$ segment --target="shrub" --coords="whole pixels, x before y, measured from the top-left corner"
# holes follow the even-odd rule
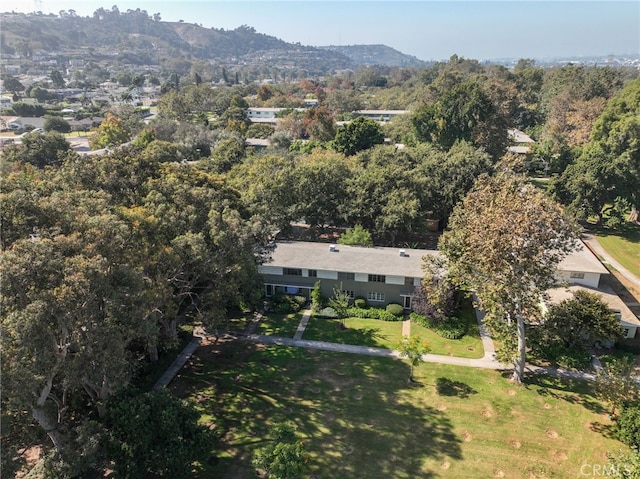
[[[356,297],[354,301],[354,305],[356,308],[360,308],[363,309],[367,307],[367,303],[365,298],[360,297]]]
[[[631,403],[623,406],[615,424],[615,437],[632,448],[640,448],[640,403]]]
[[[401,304],[394,303],[392,303],[387,305],[386,310],[387,311],[396,316],[404,316],[404,309]]]
[[[304,296],[294,296],[284,294],[286,295],[277,295],[272,298],[271,303],[271,308],[273,312],[278,313],[285,314],[293,312],[297,312],[301,310],[304,305],[306,304],[307,300]]]
[[[468,326],[467,319],[455,316],[448,318],[443,321],[436,322],[429,318],[413,311],[409,316],[410,320],[420,325],[428,328],[432,330],[437,334],[444,338],[454,340],[462,338],[467,332]]]
[[[316,316],[320,318],[333,319],[337,319],[339,315],[335,309],[331,307],[326,307],[316,313]]]
[[[566,348],[555,359],[558,365],[561,367],[569,369],[587,369],[591,364],[591,355],[588,350],[581,348]]]
[[[362,308],[352,307],[347,310],[347,316],[365,319],[376,319],[386,321],[397,321],[401,320],[401,318],[391,313],[385,309],[379,308]]]

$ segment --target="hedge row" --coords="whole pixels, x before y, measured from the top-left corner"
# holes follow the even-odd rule
[[[289,313],[294,313],[299,311],[306,305],[307,299],[303,296],[295,295],[277,295],[272,298],[271,303],[271,310],[276,313],[286,314]]]
[[[364,308],[352,307],[347,310],[347,316],[352,317],[367,319],[376,319],[386,321],[399,321],[403,319],[403,316],[398,316],[389,311],[385,309],[377,308]]]
[[[410,315],[410,320],[416,323],[432,330],[446,339],[451,339],[453,340],[462,338],[467,332],[468,328],[468,324],[466,319],[455,316],[440,322],[436,322],[423,315],[413,312]]]

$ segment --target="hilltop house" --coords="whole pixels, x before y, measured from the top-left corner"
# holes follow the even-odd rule
[[[322,294],[329,297],[333,295],[334,288],[340,288],[352,298],[365,297],[370,305],[384,306],[390,303],[399,303],[406,309],[411,309],[411,295],[424,276],[422,265],[422,256],[439,254],[434,250],[405,249],[385,247],[368,247],[333,245],[323,243],[282,241],[277,243],[270,262],[258,267],[264,278],[265,295],[270,297],[278,293],[298,294],[309,297],[316,282],[320,279]]]

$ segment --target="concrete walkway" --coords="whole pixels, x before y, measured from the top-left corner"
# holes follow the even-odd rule
[[[619,263],[602,247],[595,236],[590,233],[585,233],[583,236],[583,241],[593,253],[600,257],[602,261],[611,265],[619,272],[630,282],[640,288],[640,279]]]
[[[299,340],[302,339],[302,336],[305,330],[310,318],[312,313],[311,309],[306,309],[303,313],[303,315],[294,337],[295,340]]]
[[[194,328],[194,336],[181,353],[180,353],[169,367],[152,387],[152,391],[156,391],[167,386],[175,377],[200,345],[204,336],[204,331],[200,328]]]

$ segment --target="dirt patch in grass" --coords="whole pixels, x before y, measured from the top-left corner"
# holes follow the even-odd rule
[[[481,416],[487,418],[491,418],[495,416],[495,413],[491,407],[486,407],[480,412]]]
[[[463,440],[464,442],[468,442],[472,441],[473,437],[472,434],[467,431],[465,431],[462,435]]]
[[[522,443],[518,440],[513,440],[509,441],[509,443],[512,447],[517,449],[521,448]]]
[[[555,431],[550,429],[546,431],[547,436],[553,439],[556,439],[560,437],[558,433]]]

